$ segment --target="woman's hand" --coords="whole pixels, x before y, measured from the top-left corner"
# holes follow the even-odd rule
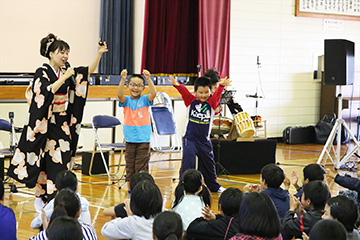
[[[98,50],[97,48],[98,53],[103,54],[101,53],[107,52],[108,52],[108,51],[107,47],[106,42],[101,42],[101,44],[98,44]]]
[[[74,75],[75,73],[74,69],[70,67],[66,70],[66,71],[64,75],[65,79],[67,79]]]
[[[232,80],[226,77],[220,81],[219,84],[220,85],[226,87],[227,86],[231,86]]]

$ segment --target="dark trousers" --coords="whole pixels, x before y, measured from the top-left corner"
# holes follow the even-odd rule
[[[187,138],[183,138],[183,154],[182,165],[180,171],[180,179],[182,178],[182,174],[188,169],[194,169],[196,168],[195,164],[196,156],[198,157],[198,164],[197,168],[202,174],[204,178],[205,183],[211,192],[217,192],[221,185],[216,181],[217,176],[216,175],[215,163],[214,158],[211,141],[201,141],[191,140]]]

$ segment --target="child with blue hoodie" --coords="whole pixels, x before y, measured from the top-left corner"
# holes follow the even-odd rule
[[[271,163],[266,165],[261,169],[260,184],[250,184],[246,185],[243,189],[245,193],[256,191],[260,191],[260,189],[263,189],[262,193],[268,195],[273,201],[279,216],[281,223],[286,213],[289,209],[289,191],[285,190],[280,187],[285,180],[285,176],[284,172],[280,167],[276,165]]]

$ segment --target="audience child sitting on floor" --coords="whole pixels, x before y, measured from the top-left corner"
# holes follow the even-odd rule
[[[242,190],[232,187],[225,190],[220,196],[218,202],[218,208],[221,214],[213,214],[208,206],[206,206],[202,209],[203,213],[203,216],[198,218],[191,222],[187,229],[187,239],[200,239],[207,240],[228,239],[235,235],[238,231],[238,224],[236,218],[238,215],[241,201],[243,197]]]
[[[47,239],[50,240],[61,240],[65,239],[78,240],[82,240],[83,238],[82,229],[80,223],[75,218],[67,216],[60,216],[56,218],[55,218],[49,226],[47,232]]]
[[[49,223],[46,218],[45,211],[42,209],[43,228],[44,230],[41,231],[36,235],[29,240],[47,240],[47,230],[52,224],[57,217],[63,216],[67,216],[72,217],[78,219],[80,215],[81,209],[81,205],[79,197],[75,192],[70,189],[66,188],[56,194],[54,201],[54,208],[50,218]],[[82,231],[83,239],[86,240],[98,240],[94,227],[88,224],[84,223],[80,223]]]
[[[114,207],[109,207],[104,210],[103,213],[104,216],[109,216],[113,219],[115,219],[117,217],[118,217],[122,218],[127,217],[127,213],[124,208],[126,204],[122,203],[120,204],[119,204]],[[137,184],[142,181],[147,180],[155,184],[155,181],[151,175],[147,172],[138,172],[131,176],[130,181],[130,191],[132,191]]]
[[[304,184],[303,189],[303,193],[301,199],[301,203],[299,199],[292,195],[290,195],[290,206],[289,210],[286,214],[283,221],[283,229],[286,234],[292,235],[296,238],[301,238],[304,231],[307,235],[316,222],[320,220],[324,212],[324,209],[329,193],[328,187],[320,180],[315,180]],[[302,208],[309,209],[309,211],[304,212]]]
[[[241,203],[237,221],[239,226],[238,233],[229,240],[248,240],[252,239],[261,240],[282,240],[281,231],[281,226],[279,218],[274,205],[272,201],[268,195],[261,193],[255,192],[251,192],[253,193],[246,194]]]
[[[316,223],[311,230],[309,236],[306,235],[308,234],[303,233],[303,240],[346,240],[346,231],[344,227],[340,222],[333,220],[321,220]]]
[[[350,199],[343,195],[339,195],[328,199],[328,200],[325,206],[325,211],[322,217],[323,219],[327,219],[336,220],[343,224],[346,230],[347,240],[360,240],[360,235],[358,231],[355,227],[355,224],[358,218],[358,209],[354,201]]]
[[[303,168],[303,176],[302,185],[311,181],[318,180],[323,181],[325,176],[326,172],[322,166],[318,164],[314,163],[310,164],[309,164]],[[302,187],[298,183],[299,179],[298,175],[296,171],[291,172],[291,181],[292,185],[296,188],[297,192],[294,196],[298,198],[301,198],[303,191]],[[330,194],[329,197],[331,197]]]
[[[63,170],[57,174],[55,182],[55,186],[58,192],[66,188],[70,189],[76,193],[78,189],[78,181],[76,175],[72,172],[68,170]],[[89,203],[87,199],[83,197],[82,198],[78,192],[77,194],[81,203],[81,210],[80,215],[78,219],[80,222],[85,223],[91,225],[91,217],[89,209]],[[37,216],[32,220],[31,225],[31,229],[41,229],[43,223],[41,214],[37,214]],[[54,206],[54,198],[49,203],[44,206],[43,209],[45,212],[47,220],[49,220],[53,212]]]
[[[163,199],[159,188],[155,184],[148,180],[144,180],[137,184],[132,191],[130,198],[125,200],[125,207],[128,217],[114,219],[104,224],[101,231],[103,236],[109,239],[122,239],[145,240],[152,239],[152,229],[155,216],[162,211]]]
[[[15,216],[14,212],[11,208],[7,207],[0,203],[0,235],[2,239],[13,240],[17,240],[16,235],[17,231],[16,227],[17,225]],[[2,179],[0,177],[0,201],[4,201],[4,184]]]
[[[182,220],[180,216],[180,215],[175,212],[171,211],[166,211],[159,213],[155,218],[153,224],[153,239],[156,240],[182,240],[183,238],[183,229]]]
[[[176,212],[181,216],[183,223],[184,230],[186,230],[189,224],[196,218],[202,215],[201,209],[206,206],[210,207],[211,203],[211,195],[209,190],[203,183],[203,177],[200,171],[193,169],[189,169],[184,172],[183,176],[183,180],[178,184],[175,190],[175,198],[172,206],[172,210]]]
[[[285,176],[284,172],[281,167],[280,167],[275,164],[271,163],[266,165],[261,169],[260,178],[260,184],[247,184],[243,189],[246,194],[253,191],[260,191],[260,189],[263,189],[262,193],[268,195],[274,203],[281,222],[289,208],[289,191],[285,190],[280,187],[285,180]]]

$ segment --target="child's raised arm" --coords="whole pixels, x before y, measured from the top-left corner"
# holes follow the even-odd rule
[[[125,99],[124,92],[124,88],[127,74],[127,70],[125,69],[123,69],[121,73],[121,78],[118,88],[118,98],[121,103],[124,103]]]
[[[144,69],[143,71],[143,75],[144,75],[148,83],[149,87],[149,93],[148,97],[150,102],[153,101],[157,93],[157,91],[154,84],[153,83],[153,82],[150,77],[150,72],[148,70]]]
[[[170,75],[170,79],[169,80],[172,84],[174,86],[179,86],[180,85],[176,80],[174,77],[175,76]]]

